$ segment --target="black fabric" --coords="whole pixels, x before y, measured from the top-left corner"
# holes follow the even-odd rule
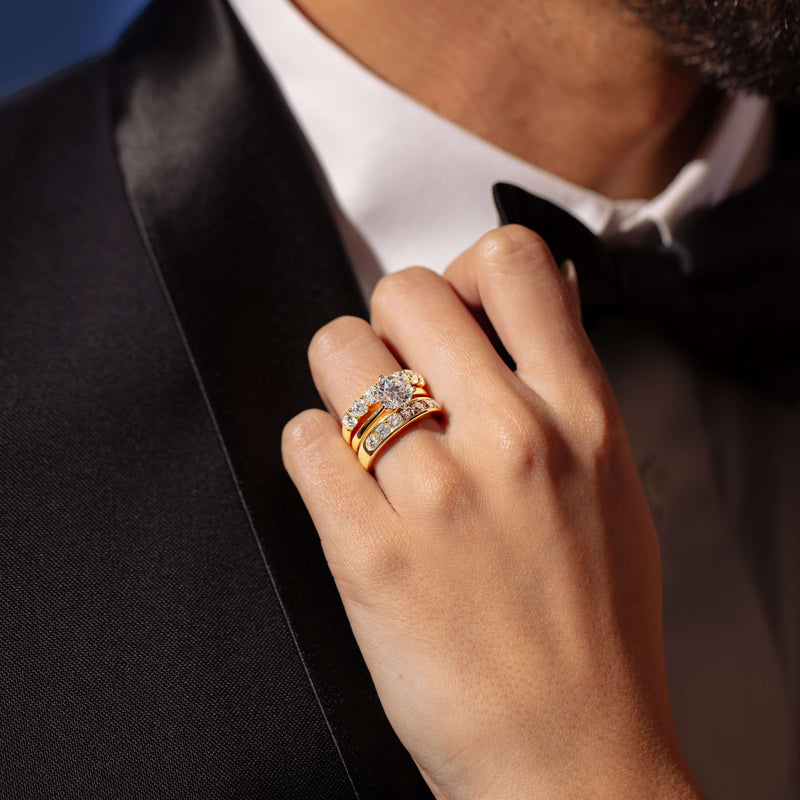
[[[664,326],[694,353],[715,367],[778,397],[791,400],[800,397],[800,209],[796,188],[800,183],[800,127],[795,110],[784,112],[779,128],[778,153],[786,160],[763,180],[714,207],[696,210],[677,226],[672,245],[633,246],[614,240],[604,243],[567,211],[514,185],[497,183],[493,190],[501,222],[521,224],[534,230],[544,238],[559,263],[569,258],[576,264],[586,327],[591,328],[604,313],[633,312]]]
[[[364,311],[327,208],[310,172],[303,145],[272,82],[229,10],[218,0],[158,0],[114,53],[5,104],[0,115],[0,719],[0,796],[14,798],[430,798],[430,793],[385,719],[353,639],[311,524],[280,464],[278,441],[283,422],[302,408],[318,403],[305,363],[305,347],[316,327],[338,314]]]
[[[219,2],[155,4],[126,38],[114,62],[115,123],[120,164],[146,239],[150,243],[180,322],[306,666],[359,792],[387,797],[429,796],[426,786],[387,723],[350,630],[309,518],[278,458],[282,426],[301,409],[320,404],[306,364],[306,346],[317,329],[335,316],[366,312],[333,221],[314,178],[300,136],[269,73],[229,8]]]
[[[0,796],[18,798],[430,798],[430,793],[383,715],[322,557],[315,531],[280,464],[279,431],[292,414],[318,402],[304,361],[311,332],[334,315],[364,311],[332,222],[305,163],[301,143],[266,72],[227,9],[220,2],[164,2],[150,9],[116,53],[9,102],[0,119],[0,544]]]

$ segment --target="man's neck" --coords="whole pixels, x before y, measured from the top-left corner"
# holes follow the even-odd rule
[[[697,78],[670,60],[658,40],[610,0],[389,0],[293,0],[311,21],[371,70],[438,113],[513,154],[566,179],[614,198],[654,196],[694,154],[714,114],[717,98],[701,88]]]

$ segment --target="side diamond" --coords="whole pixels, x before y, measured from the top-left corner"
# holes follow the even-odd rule
[[[425,381],[420,374],[409,369],[405,369],[404,372],[411,384],[421,387],[425,385]]]
[[[347,412],[344,416],[342,420],[342,424],[348,431],[352,431],[358,423],[359,419],[356,415],[351,412]]]
[[[352,410],[353,413],[360,417],[364,415],[368,412],[369,408],[369,404],[363,399],[358,399],[353,403]]]
[[[365,446],[368,451],[374,451],[380,445],[380,441],[376,435],[372,434],[368,436],[365,442]]]

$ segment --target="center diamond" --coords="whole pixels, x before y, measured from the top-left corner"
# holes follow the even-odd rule
[[[408,376],[402,372],[398,372],[387,376],[381,376],[375,386],[374,397],[379,402],[387,409],[397,409],[403,407],[412,396],[414,388],[408,380]]]

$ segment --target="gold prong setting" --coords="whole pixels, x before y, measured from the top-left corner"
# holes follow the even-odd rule
[[[370,393],[369,388],[366,393],[354,402],[351,407],[344,415],[341,421],[342,426],[348,433],[353,431],[359,424],[364,417],[368,414],[370,410],[378,401]]]
[[[424,378],[418,373],[408,368],[386,376],[381,375],[376,383],[366,389],[343,416],[341,421],[343,437],[355,452],[362,466],[370,472],[377,453],[390,439],[404,427],[425,415],[441,411],[441,406],[429,395]]]
[[[416,388],[421,388],[425,386],[425,380],[420,374],[408,369],[385,376],[381,375],[376,383],[369,387],[365,391],[352,405],[340,420],[346,434],[352,433],[374,405],[379,402],[385,409],[398,409],[404,407],[410,400]]]

